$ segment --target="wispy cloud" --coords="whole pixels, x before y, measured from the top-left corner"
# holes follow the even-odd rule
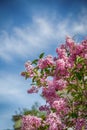
[[[61,39],[65,37],[66,35],[70,35],[81,34],[85,35],[87,31],[87,26],[86,22],[87,18],[86,11],[84,8],[79,14],[77,19],[72,20],[71,17],[72,16],[69,16],[63,20],[62,18],[62,22],[59,16],[57,19],[55,15],[55,20],[53,20],[54,18],[54,16],[50,18],[49,17],[38,17],[36,16],[32,17],[32,20],[33,22],[27,25],[25,26],[27,27],[13,27],[12,33],[9,33],[5,31],[2,32],[0,36],[0,58],[1,58],[8,61],[8,60],[12,60],[14,57],[15,56],[22,57],[22,58],[27,56],[25,55],[32,56],[36,54],[41,51],[45,50],[48,48],[52,48],[50,47],[56,43],[53,42],[56,42]]]
[[[40,100],[43,102],[43,100],[41,100],[43,98],[40,98],[38,94],[32,95],[27,94],[26,90],[28,89],[30,82],[26,82],[25,80],[22,80],[22,78],[16,76],[18,75],[15,75],[4,73],[4,76],[3,74],[1,75],[0,76],[1,77],[0,80],[0,87],[1,85],[0,90],[0,97],[3,97],[1,98],[0,98],[0,102],[6,102],[4,103],[9,102],[11,102],[13,104],[25,105],[23,104],[27,105],[29,102],[30,107],[33,103],[33,102],[37,101],[38,97],[40,102]],[[32,96],[34,97],[36,98],[32,98]],[[28,100],[28,98],[30,99],[32,100]]]
[[[29,81],[27,82],[24,80],[19,76],[17,76],[17,74],[14,75],[7,72],[2,72],[4,73],[0,73],[0,110],[1,120],[2,118],[1,122],[1,126],[0,126],[2,129],[6,128],[5,125],[6,125],[10,128],[12,128],[12,123],[11,118],[12,120],[12,115],[16,114],[15,111],[18,111],[19,113],[18,108],[21,108],[22,111],[25,107],[26,108],[30,109],[32,105],[36,102],[41,103],[39,104],[44,104],[45,102],[39,95],[39,94],[30,95],[26,92],[29,87],[30,82]]]

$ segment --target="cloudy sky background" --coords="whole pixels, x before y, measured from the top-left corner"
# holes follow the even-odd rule
[[[48,54],[56,55],[55,50],[60,44],[65,42],[65,37],[68,35],[72,36],[76,35],[76,40],[78,41],[83,38],[87,36],[87,4],[86,0],[52,0],[0,0],[0,130],[4,130],[8,128],[12,129],[12,124],[13,126],[11,119],[12,117],[18,109],[19,108],[23,109],[24,108],[29,108],[33,105],[35,101],[37,101],[41,104],[45,104],[43,100],[40,96],[36,94],[32,95],[28,95],[26,91],[30,86],[30,82],[29,80],[25,81],[25,79],[19,75],[23,70],[24,72],[24,63],[28,60],[32,60],[38,57],[41,52],[45,52],[46,56]]]

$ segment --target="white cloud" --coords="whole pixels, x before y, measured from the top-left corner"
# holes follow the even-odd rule
[[[13,30],[11,34],[5,31],[2,32],[2,35],[0,35],[0,57],[8,61],[8,60],[12,60],[14,57],[15,56],[22,57],[22,58],[27,56],[25,55],[31,56],[35,55],[44,50],[51,48],[52,45],[56,44],[57,41],[65,38],[65,36],[69,34],[70,35],[74,35],[79,33],[80,34],[86,34],[87,30],[87,23],[86,25],[87,18],[86,11],[85,9],[80,12],[77,19],[72,20],[71,17],[72,16],[69,16],[61,21],[60,17],[58,18],[57,19],[55,15],[55,19],[56,20],[52,20],[52,16],[50,19],[49,16],[45,18],[46,17],[39,17],[35,16],[32,18],[33,22],[28,25],[25,25],[27,26],[23,28],[17,27],[13,27]],[[53,18],[54,19],[54,15]]]
[[[0,108],[1,124],[1,128],[4,129],[5,129],[7,125],[9,129],[10,128],[14,129],[12,127],[12,123],[11,118],[12,120],[12,115],[16,114],[15,112],[19,113],[20,111],[19,112],[18,108],[21,108],[22,111],[25,107],[26,108],[30,109],[32,105],[34,105],[35,102],[37,102],[41,104],[45,104],[45,101],[38,95],[40,94],[27,94],[27,90],[29,86],[29,82],[27,82],[21,78],[17,76],[17,74],[15,75],[8,73],[3,72],[3,75],[1,72],[0,77]]]
[[[86,34],[87,36],[87,21],[86,23],[87,19],[87,12],[86,14],[87,10],[87,9],[83,8],[79,13],[77,20],[74,20],[73,25],[74,26],[71,26],[72,31],[73,29],[73,33],[77,33],[85,35],[83,34]]]
[[[5,129],[7,125],[9,127],[7,128],[12,128],[12,123],[11,118],[12,120],[12,115],[16,114],[15,112],[19,113],[20,112],[18,108],[21,108],[22,111],[25,107],[26,108],[30,109],[32,105],[34,105],[35,102],[37,102],[41,104],[43,104],[46,102],[38,95],[40,94],[27,94],[27,90],[29,86],[29,81],[27,82],[21,78],[16,75],[18,74],[14,75],[9,73],[4,72],[0,74],[0,107],[1,123],[1,128],[4,129]]]
[[[1,79],[0,77],[0,86],[1,84],[0,91],[0,95],[1,99],[0,97],[0,102],[6,103],[6,102],[8,103],[9,101],[9,103],[17,105],[18,104],[24,106],[32,106],[33,103],[37,101],[40,102],[44,103],[43,99],[38,95],[40,94],[36,94],[32,95],[27,94],[27,90],[30,83],[31,82],[27,83],[24,79],[23,81],[22,78],[16,76],[18,75],[15,75],[4,73],[4,75],[0,75]]]

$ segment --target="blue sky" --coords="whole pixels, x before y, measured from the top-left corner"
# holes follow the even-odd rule
[[[56,55],[55,50],[59,45],[65,41],[65,37],[68,35],[72,36],[77,35],[76,39],[83,38],[87,35],[87,1],[85,0],[32,0],[0,0],[0,130],[4,130],[8,128],[12,129],[12,124],[13,126],[11,119],[12,117],[18,109],[19,108],[23,109],[24,108],[29,108],[33,105],[35,101],[37,101],[41,104],[45,104],[43,100],[40,96],[36,94],[32,95],[28,95],[26,91],[30,86],[30,80],[25,81],[23,77],[20,76],[20,74],[24,69],[24,63],[28,60],[33,60],[33,59],[38,57],[41,52],[45,52],[46,56],[48,54]]]

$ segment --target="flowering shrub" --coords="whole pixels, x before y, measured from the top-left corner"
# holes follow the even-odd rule
[[[39,90],[39,88],[42,88],[42,92],[41,94],[44,98],[46,100],[46,104],[45,105],[40,107],[40,110],[45,111],[46,111],[46,114],[44,118],[42,117],[37,117],[29,115],[28,116],[24,116],[22,120],[22,130],[70,130],[68,129],[77,130],[87,130],[87,40],[85,40],[80,43],[75,43],[75,42],[71,37],[67,37],[66,40],[65,44],[63,44],[58,48],[56,50],[57,55],[58,56],[54,57],[50,55],[44,57],[44,53],[41,54],[38,59],[33,60],[35,61],[25,63],[26,71],[21,73],[26,79],[28,78],[32,78],[32,85],[31,89],[28,90],[28,93],[37,93]]]
[[[37,117],[33,116],[28,115],[30,116],[25,115],[27,116],[23,116],[22,121],[23,119],[22,129],[25,130],[25,129],[28,130],[33,130],[38,129],[41,125],[41,119]]]

